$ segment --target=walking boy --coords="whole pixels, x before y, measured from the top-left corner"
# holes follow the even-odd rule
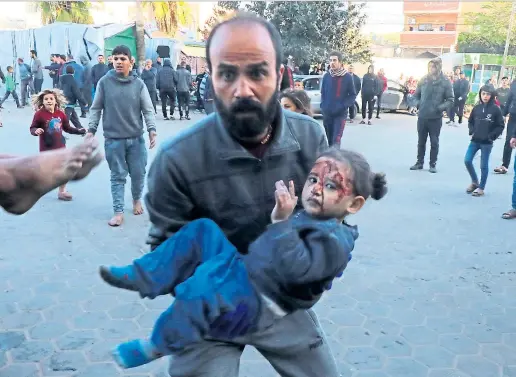
[[[491,85],[484,85],[480,90],[479,97],[480,102],[473,109],[470,115],[468,123],[469,129],[469,135],[471,135],[471,141],[465,156],[465,164],[472,181],[466,192],[476,197],[483,196],[488,175],[489,168],[488,164],[490,155],[493,145],[493,141],[497,139],[502,133],[504,128],[504,119],[501,110],[494,102],[496,91]],[[474,157],[479,150],[481,151],[481,178],[479,183],[476,172],[473,166],[473,161]]]
[[[125,187],[127,175],[131,175],[131,188],[133,200],[133,215],[143,215],[143,207],[141,201],[147,162],[147,152],[143,135],[143,118],[145,118],[151,149],[155,146],[156,138],[155,114],[149,93],[143,81],[130,73],[133,65],[133,59],[127,46],[122,45],[114,48],[112,54],[115,69],[110,71],[98,82],[96,95],[90,111],[89,137],[93,136],[97,131],[101,116],[103,121],[106,157],[111,173],[111,187],[114,215],[107,224],[114,227],[119,226],[123,223]]]
[[[76,128],[80,129],[84,128],[80,122],[79,118],[75,110],[76,103],[79,102],[81,107],[86,107],[86,102],[74,78],[74,74],[75,70],[73,66],[69,65],[66,68],[66,74],[61,77],[61,88],[65,97],[66,97],[67,103],[65,107],[65,113],[68,119]]]
[[[8,66],[7,69],[7,76],[6,74],[5,79],[6,91],[4,96],[0,102],[0,108],[2,108],[2,105],[9,96],[10,95],[12,95],[15,101],[18,108],[22,107],[20,104],[18,96],[16,92],[16,84],[14,79],[13,74],[14,71],[12,66]]]

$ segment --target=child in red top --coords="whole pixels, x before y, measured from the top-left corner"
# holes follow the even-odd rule
[[[47,89],[34,96],[31,100],[36,111],[30,129],[31,134],[39,137],[40,152],[65,148],[66,144],[65,140],[63,136],[63,131],[72,134],[80,134],[82,135],[86,133],[86,129],[81,130],[70,126],[69,122],[64,112],[60,110],[66,104],[66,100],[60,90],[56,89],[51,90]],[[66,191],[66,185],[59,186],[58,199],[66,201],[72,200],[72,195]]]

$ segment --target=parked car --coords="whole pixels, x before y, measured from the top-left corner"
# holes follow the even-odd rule
[[[388,87],[382,95],[381,104],[381,109],[391,112],[395,112],[399,110],[406,111],[408,110],[407,98],[408,94],[408,89],[404,86],[397,82],[392,80],[388,80]]]
[[[294,81],[300,80],[303,82],[304,88],[311,100],[311,110],[314,115],[322,115],[320,106],[321,102],[321,93],[322,75],[294,75]],[[361,101],[361,97],[359,93],[355,102],[357,113],[361,111],[360,110],[359,104]]]

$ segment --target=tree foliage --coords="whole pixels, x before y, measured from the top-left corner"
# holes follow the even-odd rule
[[[223,2],[219,1],[214,10],[214,16],[208,20],[202,31],[206,38],[215,24],[230,16],[239,9],[254,13],[267,19],[276,26],[281,35],[285,56],[292,55],[296,61],[319,62],[325,59],[331,50],[341,51],[349,62],[368,62],[371,58],[371,52],[369,48],[369,40],[360,33],[366,21],[366,15],[362,12],[365,4],[352,2],[343,10],[343,2],[325,1],[275,1],[271,2],[255,1],[244,4],[235,1]]]
[[[192,20],[191,9],[185,1],[148,1],[143,3],[144,7],[149,7],[152,9],[155,21],[159,30],[173,37],[175,37],[180,25],[186,25]]]
[[[39,1],[37,4],[37,9],[41,11],[41,20],[43,24],[50,24],[56,22],[70,22],[84,24],[93,24],[93,19],[90,13],[90,9],[91,5],[90,1]]]
[[[458,40],[458,52],[470,53],[489,53],[502,54],[504,51],[507,32],[509,25],[512,2],[492,2],[484,4],[481,12],[471,13],[467,14],[465,18],[465,23],[472,26],[470,31],[459,33]],[[513,35],[510,43],[509,52],[512,54],[516,53],[516,35]]]

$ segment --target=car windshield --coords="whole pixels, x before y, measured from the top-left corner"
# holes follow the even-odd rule
[[[306,79],[303,81],[305,90],[320,90],[320,78],[308,78],[310,79]]]

